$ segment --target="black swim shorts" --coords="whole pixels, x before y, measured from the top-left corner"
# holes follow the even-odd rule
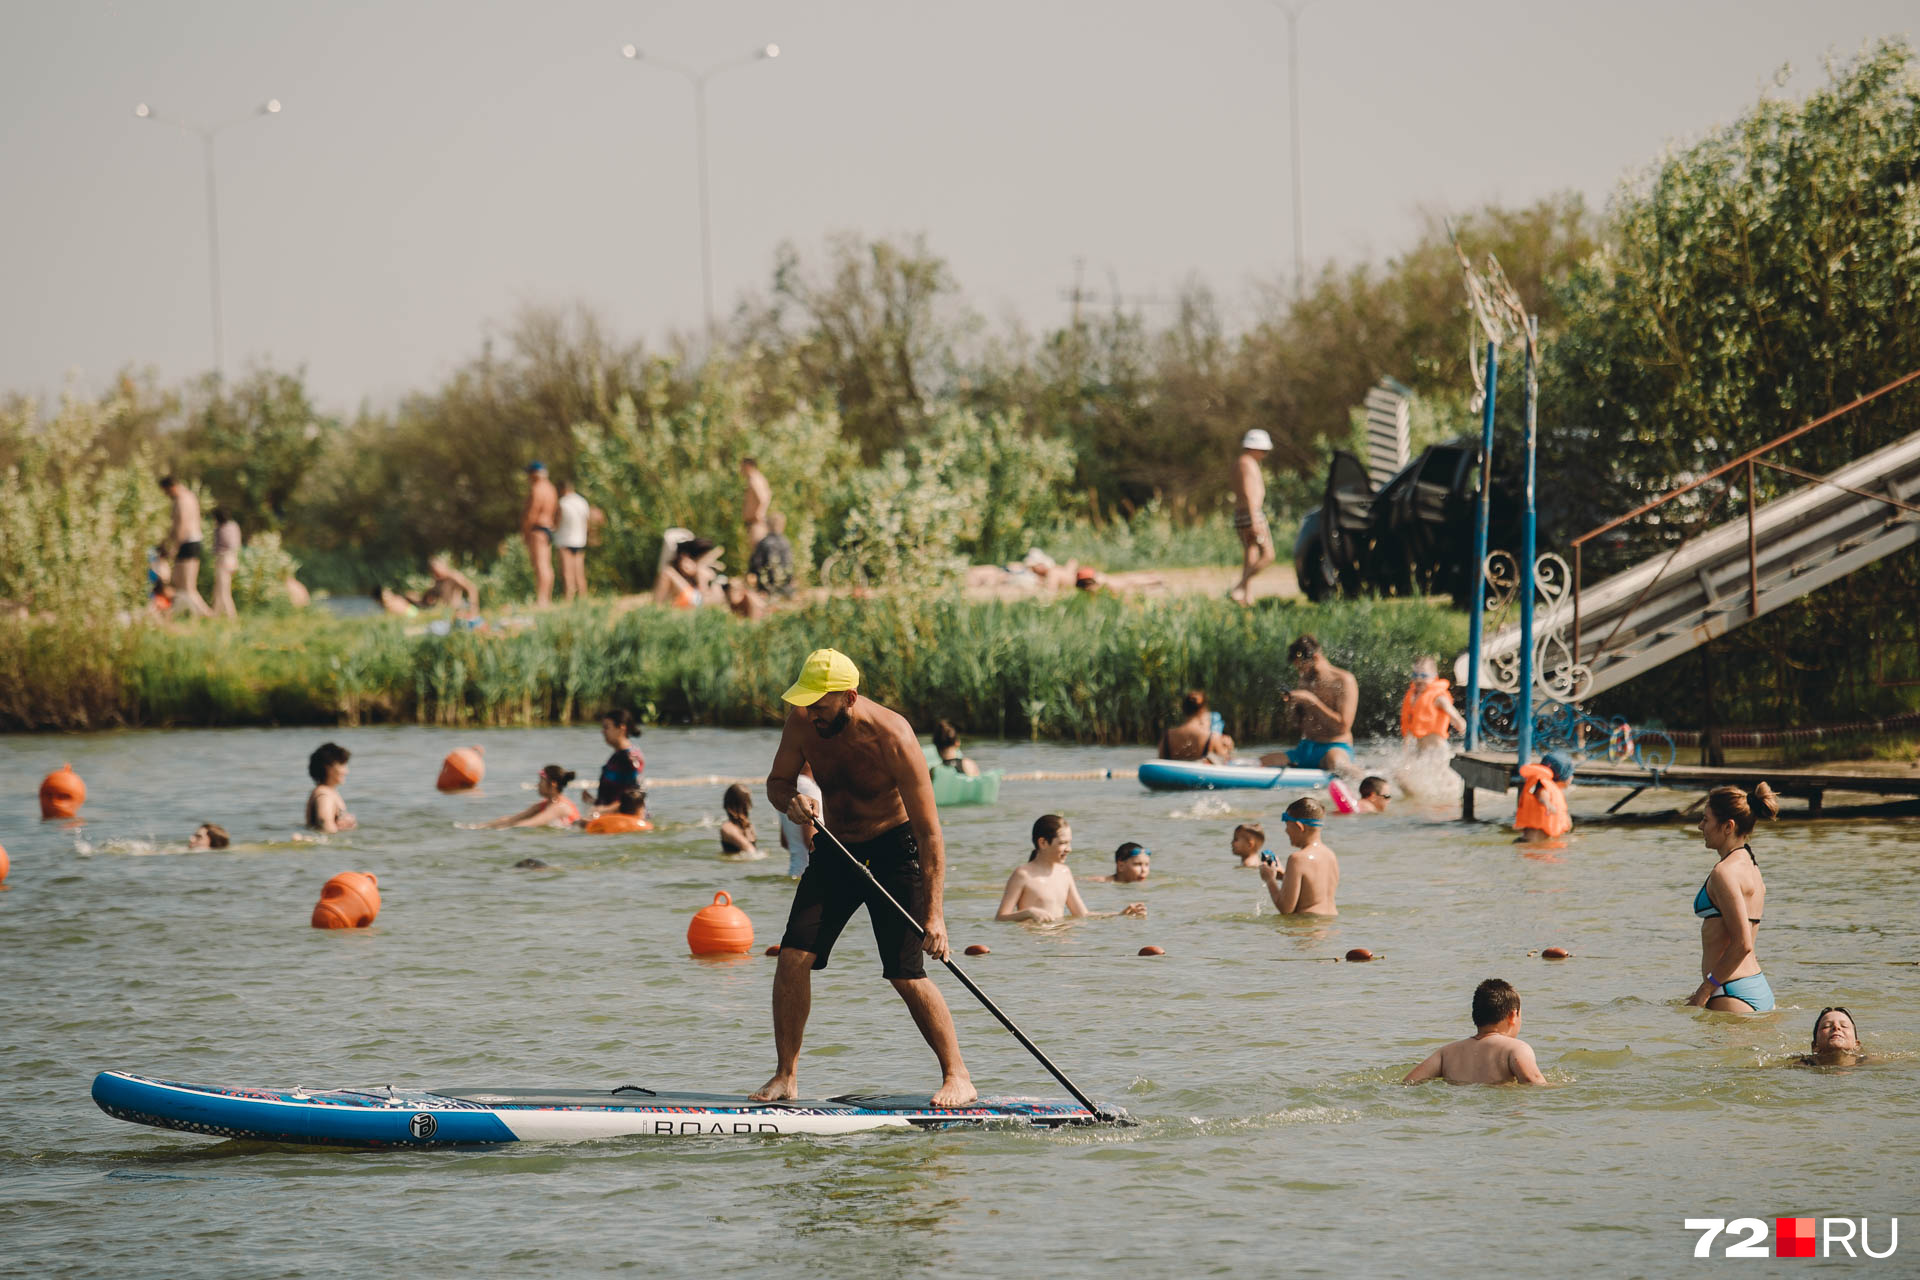
[[[813,969],[825,969],[836,941],[858,907],[866,905],[886,979],[917,979],[925,977],[922,937],[874,888],[870,882],[838,852],[818,843],[798,885],[781,946],[814,953]],[[918,911],[922,878],[918,849],[909,823],[904,823],[870,840],[848,845],[848,850],[865,865],[894,898],[909,911]]]
[[[178,560],[197,560],[202,558],[202,540],[196,540],[181,542],[174,558]]]

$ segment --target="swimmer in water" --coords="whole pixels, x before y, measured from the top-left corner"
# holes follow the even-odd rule
[[[1052,923],[1069,914],[1077,918],[1099,918],[1117,915],[1145,917],[1145,903],[1129,903],[1119,913],[1093,913],[1088,909],[1079,894],[1066,861],[1071,852],[1072,830],[1062,816],[1047,813],[1035,821],[1031,833],[1034,847],[1028,862],[1011,873],[995,916],[996,921],[1030,921],[1036,923]]]
[[[1312,797],[1301,797],[1288,806],[1284,816],[1285,830],[1292,848],[1282,869],[1277,856],[1263,850],[1259,873],[1277,910],[1284,915],[1337,916],[1335,896],[1339,879],[1339,865],[1333,850],[1320,842],[1320,831],[1326,810]]]
[[[1735,786],[1722,786],[1710,792],[1699,825],[1704,845],[1719,858],[1693,898],[1692,912],[1701,919],[1702,981],[1686,1004],[1724,1012],[1765,1013],[1775,1008],[1775,997],[1755,955],[1756,932],[1764,913],[1766,888],[1747,838],[1759,817],[1774,818],[1778,809],[1776,797],[1766,782],[1758,783],[1751,794]]]
[[[1385,813],[1393,796],[1390,786],[1386,779],[1378,776],[1368,776],[1360,783],[1357,813]]]
[[[187,846],[189,851],[221,850],[230,847],[230,838],[228,832],[220,825],[212,823],[204,823],[193,832]]]
[[[1120,845],[1114,854],[1115,866],[1113,875],[1091,877],[1092,882],[1107,883],[1139,883],[1147,881],[1150,874],[1150,851],[1136,842],[1127,842]]]
[[[539,800],[519,813],[475,825],[472,829],[495,829],[529,827],[571,827],[580,821],[578,809],[564,791],[576,775],[556,764],[548,764],[537,775]]]
[[[1266,847],[1267,837],[1264,827],[1258,824],[1241,824],[1235,828],[1231,839],[1230,852],[1236,860],[1236,866],[1243,868],[1259,867],[1262,863],[1262,857],[1271,853]]]
[[[1840,1006],[1830,1006],[1821,1010],[1813,1030],[1810,1053],[1799,1059],[1801,1064],[1822,1066],[1855,1065],[1866,1060],[1858,1041],[1857,1026],[1850,1011]]]
[[[308,829],[330,833],[356,829],[357,821],[345,808],[339,789],[348,774],[349,751],[329,741],[316,749],[309,758],[309,774],[316,785],[310,794],[305,813],[305,824]]]
[[[723,808],[726,815],[718,830],[722,856],[736,860],[755,860],[766,857],[766,853],[757,848],[757,833],[751,819],[752,796],[748,789],[739,783],[728,786],[723,798]]]
[[[1477,1030],[1474,1036],[1448,1044],[1428,1057],[1404,1077],[1403,1084],[1418,1084],[1437,1077],[1454,1084],[1547,1083],[1538,1067],[1532,1047],[1516,1036],[1521,1024],[1521,1002],[1516,990],[1505,980],[1490,978],[1478,985],[1473,996],[1472,1014]]]

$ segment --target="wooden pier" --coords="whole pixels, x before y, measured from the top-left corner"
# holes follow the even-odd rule
[[[1606,811],[1612,815],[1645,790],[1664,789],[1704,793],[1717,786],[1734,785],[1750,791],[1763,779],[1779,795],[1807,799],[1809,817],[1821,817],[1825,811],[1825,797],[1828,791],[1888,797],[1920,797],[1920,770],[1883,774],[1842,773],[1777,767],[1747,762],[1722,766],[1675,765],[1655,771],[1634,763],[1593,760],[1578,765],[1574,780],[1575,785],[1625,788],[1629,791]],[[1463,791],[1463,818],[1473,817],[1472,793],[1476,788],[1503,795],[1517,783],[1517,758],[1511,754],[1481,751],[1455,754],[1450,766],[1467,784]]]

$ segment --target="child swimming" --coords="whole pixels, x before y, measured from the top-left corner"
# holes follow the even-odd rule
[[[1026,921],[1049,924],[1069,915],[1078,918],[1097,918],[1117,915],[1146,916],[1145,903],[1129,903],[1118,913],[1092,913],[1081,899],[1066,861],[1072,850],[1072,830],[1064,818],[1056,814],[1044,814],[1032,826],[1033,851],[1027,862],[1011,873],[995,916],[996,921]]]

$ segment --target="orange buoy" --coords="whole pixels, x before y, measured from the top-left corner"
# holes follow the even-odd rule
[[[585,832],[595,834],[614,834],[653,831],[653,824],[642,815],[611,812],[596,816],[587,822],[584,828]]]
[[[436,784],[440,791],[447,792],[471,789],[479,784],[484,776],[485,768],[483,757],[484,749],[479,746],[455,749],[446,756]]]
[[[692,954],[696,956],[750,953],[753,945],[753,928],[750,918],[742,911],[732,905],[730,895],[724,891],[717,891],[712,904],[696,912],[689,925],[686,938]]]
[[[1543,959],[1560,960],[1570,958],[1571,953],[1563,947],[1554,946],[1543,949],[1540,954]]]
[[[1374,957],[1372,952],[1365,948],[1353,948],[1346,952],[1345,959],[1349,962],[1370,962]]]
[[[0,882],[4,882],[8,873],[10,864],[4,846],[0,846]]]
[[[1166,954],[1164,948],[1157,946],[1150,945],[1144,946],[1136,953],[1140,956],[1161,956]]]
[[[376,878],[372,873],[348,871],[337,874],[326,883],[311,916],[311,923],[314,928],[333,929],[362,928],[372,924],[382,906]]]
[[[974,944],[967,946],[964,950],[964,954],[968,956],[984,956],[991,953],[990,948],[983,944]]]
[[[767,948],[764,954],[767,956],[778,956],[781,952],[781,947],[778,943]]]
[[[86,799],[87,790],[83,780],[71,768],[70,764],[63,763],[61,769],[46,776],[39,789],[39,800],[43,820],[74,817]]]

